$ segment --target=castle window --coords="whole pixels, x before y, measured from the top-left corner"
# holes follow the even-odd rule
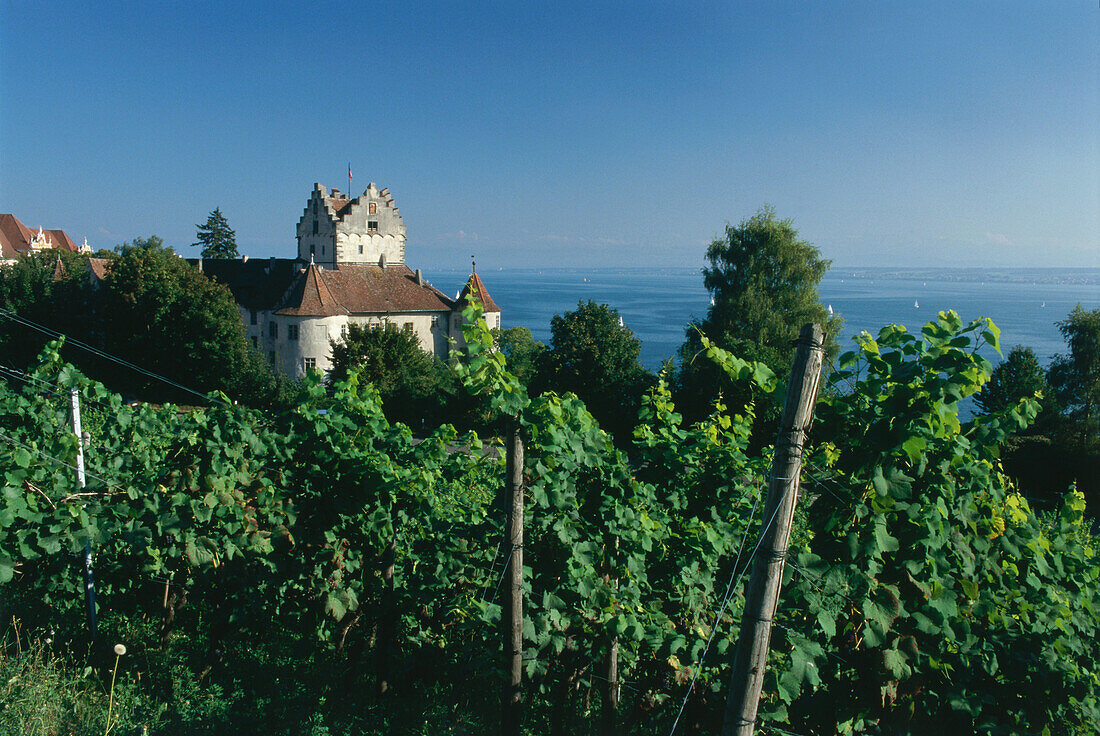
[[[270,322],[269,325],[269,337],[273,339],[278,339],[278,324],[275,322]]]
[[[258,348],[258,337],[254,335],[252,336],[251,337],[251,341],[254,348]]]
[[[255,310],[250,310],[250,325],[257,325],[257,314]]]
[[[321,247],[321,251],[322,257],[325,253],[325,247],[323,244]]]
[[[378,232],[378,221],[368,221],[367,226],[368,232]]]
[[[269,362],[273,364],[275,364],[276,360],[276,355],[275,351],[270,351],[269,354]]]
[[[433,329],[438,327],[439,320],[439,316],[432,316],[431,319],[431,326]]]
[[[369,202],[369,214],[376,214],[377,208],[377,206],[375,202],[371,202],[370,204]]]
[[[287,335],[287,339],[296,341],[299,337],[299,326],[295,324],[290,324],[292,325],[288,325]]]
[[[359,254],[363,254],[363,246],[361,243],[358,247],[358,252]]]
[[[340,330],[340,334],[342,338],[346,338],[348,329],[347,323],[343,324],[342,323]]]
[[[403,326],[403,331],[410,334],[413,332],[414,326],[412,322],[405,322]]]
[[[318,230],[319,224],[317,219],[313,220],[313,233],[314,235],[318,234]]]
[[[304,357],[303,360],[303,369],[307,371],[316,368],[316,359],[311,357]]]

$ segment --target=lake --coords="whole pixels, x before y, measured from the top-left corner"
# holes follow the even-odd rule
[[[1056,325],[1079,303],[1087,310],[1100,308],[1100,269],[886,269],[833,267],[818,288],[823,302],[844,318],[842,347],[851,346],[851,337],[865,330],[875,334],[885,324],[898,323],[915,332],[941,310],[955,309],[965,321],[987,315],[999,326],[1005,354],[1013,344],[1031,345],[1043,364],[1066,348]],[[654,370],[666,359],[675,355],[690,320],[704,317],[710,300],[698,268],[545,269],[503,269],[479,272],[494,300],[502,307],[502,327],[522,326],[529,327],[537,340],[549,342],[551,316],[575,309],[579,301],[592,300],[613,306],[642,342],[641,363]],[[449,295],[459,289],[469,273],[455,270],[425,270],[425,276]]]

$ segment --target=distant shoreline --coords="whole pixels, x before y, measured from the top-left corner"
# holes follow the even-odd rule
[[[931,280],[957,282],[1036,283],[1087,285],[1100,285],[1100,267],[1063,268],[1053,267],[1015,268],[944,267],[902,268],[834,266],[826,274],[826,279],[912,280]],[[555,274],[593,274],[672,273],[701,272],[701,268],[691,267],[592,267],[588,268],[549,266],[545,267],[504,267],[484,270],[488,276],[494,273]],[[463,273],[463,269],[432,268],[435,273]]]

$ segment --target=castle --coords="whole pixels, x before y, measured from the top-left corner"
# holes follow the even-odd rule
[[[299,376],[314,368],[326,373],[331,367],[331,341],[338,341],[347,334],[348,324],[358,324],[370,329],[391,323],[416,336],[422,349],[446,360],[453,343],[462,345],[462,312],[472,291],[482,303],[488,327],[499,328],[501,312],[475,270],[454,300],[425,280],[419,269],[412,271],[405,263],[406,227],[388,189],[379,190],[372,182],[363,194],[354,198],[316,183],[297,226],[297,257],[293,259],[187,259],[208,276],[227,286],[235,298],[250,340],[284,375]]]

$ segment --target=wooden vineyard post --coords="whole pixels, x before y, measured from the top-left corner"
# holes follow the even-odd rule
[[[801,330],[775,450],[758,551],[753,564],[732,672],[721,736],[753,736],[765,671],[773,618],[776,612],[793,516],[798,496],[803,446],[812,421],[823,361],[822,328],[814,324],[806,324]]]
[[[508,563],[508,589],[502,605],[503,651],[505,674],[506,678],[502,698],[501,736],[520,736],[522,715],[523,593],[523,535],[524,505],[523,490],[524,450],[518,417],[511,422],[506,451],[506,467],[508,498],[507,505],[508,510],[506,531],[510,551]]]

